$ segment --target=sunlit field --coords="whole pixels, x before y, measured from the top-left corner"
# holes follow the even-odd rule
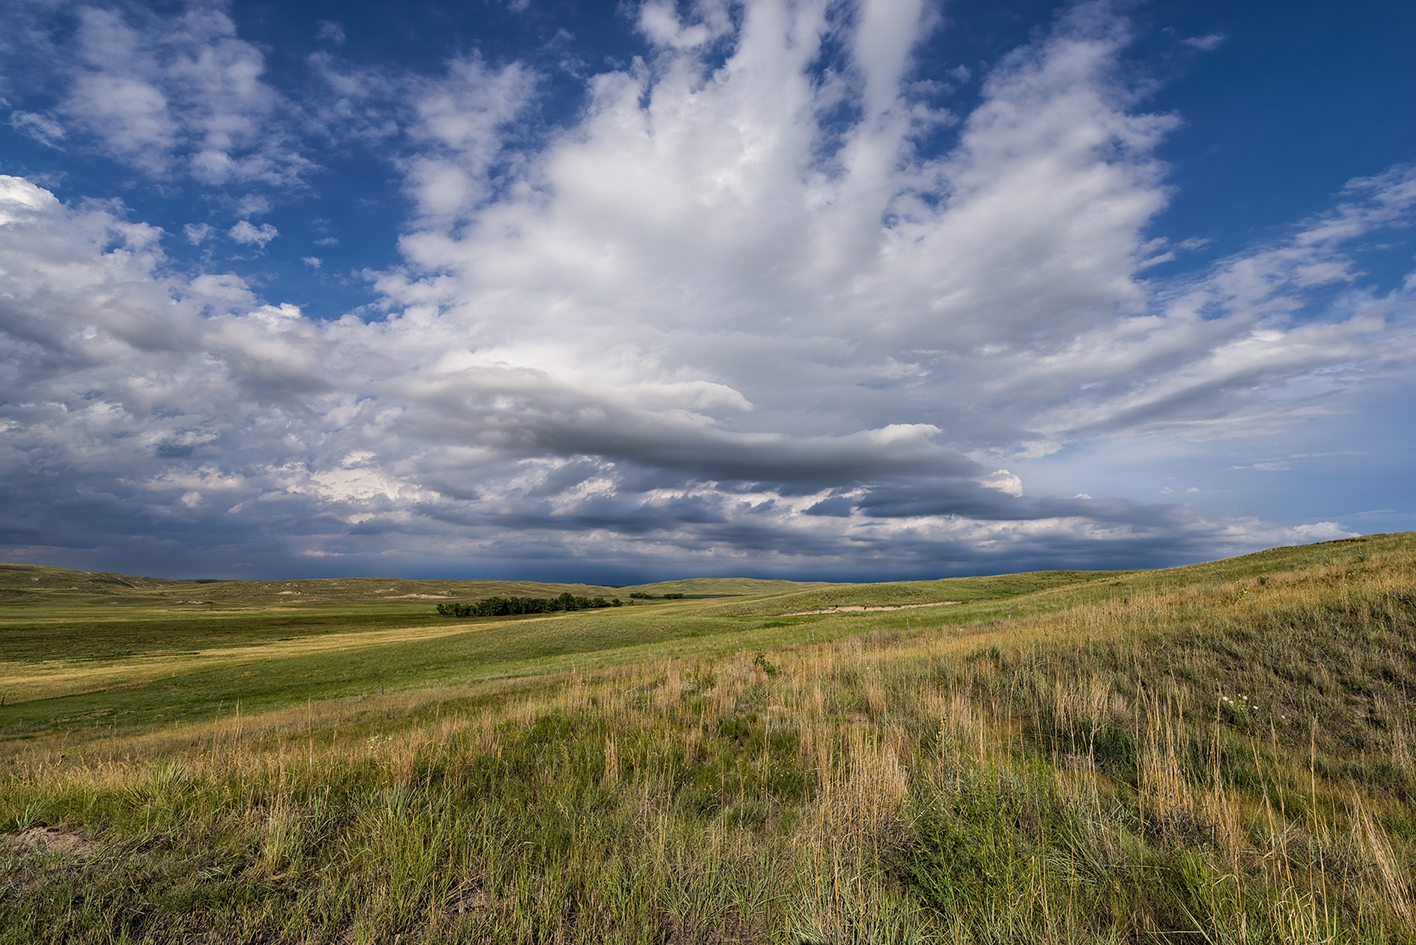
[[[442,581],[172,582],[0,565],[0,942],[656,942],[1416,942],[1416,535],[1348,539],[1160,572],[1057,572],[867,586],[709,580],[627,588]],[[566,593],[621,598],[621,607],[511,618],[441,618],[438,602]]]

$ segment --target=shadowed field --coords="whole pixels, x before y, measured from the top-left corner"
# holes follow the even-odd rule
[[[1412,880],[1416,843],[1416,537],[1406,534],[1330,542],[1161,572],[1060,572],[870,585],[698,581],[629,588],[434,581],[172,582],[11,566],[0,568],[0,941],[587,942],[1415,941]],[[631,592],[705,595],[565,614],[459,620],[435,615],[437,601],[562,593],[627,597]],[[942,603],[950,606],[796,614],[842,607]]]

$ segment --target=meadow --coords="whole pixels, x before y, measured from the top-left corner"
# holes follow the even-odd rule
[[[858,586],[710,579],[626,588],[498,582],[404,581],[181,582],[0,565],[0,942],[214,942],[315,943],[1416,942],[1416,535],[1397,533],[1296,547],[1166,571],[1037,573]],[[568,593],[580,596],[689,595],[600,610],[505,618],[441,618],[437,602]]]

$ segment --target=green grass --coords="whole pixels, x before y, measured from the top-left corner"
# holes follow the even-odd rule
[[[0,605],[0,685],[20,694],[0,709],[0,942],[1289,942],[1416,942],[1412,865],[1416,854],[1416,535],[1391,535],[1288,549],[1162,572],[1059,572],[877,585],[661,584],[648,592],[742,593],[565,615],[459,621],[431,616],[434,599],[384,600],[393,582],[302,582],[299,605],[269,600],[278,583],[227,590],[228,609],[173,613],[192,588],[132,582],[99,602],[72,572],[10,573],[7,580],[44,576],[51,612],[34,602]],[[798,610],[943,602],[947,606],[782,616]]]
[[[633,662],[652,655],[655,646],[683,657],[724,655],[745,646],[775,646],[830,640],[874,629],[940,621],[967,622],[970,614],[903,613],[777,617],[790,611],[845,605],[890,605],[976,597],[992,602],[1036,590],[1098,580],[1097,574],[1072,572],[873,585],[813,585],[735,580],[690,581],[645,586],[659,594],[676,585],[694,593],[754,591],[731,599],[636,602],[636,606],[552,616],[458,620],[434,614],[435,599],[362,601],[398,582],[354,580],[201,585],[224,609],[173,614],[171,601],[152,602],[148,579],[131,579],[134,589],[109,574],[101,579],[132,593],[97,605],[85,599],[83,575],[42,568],[54,606],[42,615],[32,603],[0,611],[10,682],[0,675],[0,695],[7,701],[0,727],[33,735],[49,726],[147,724],[153,721],[211,719],[238,703],[255,712],[303,701],[353,697],[501,678]],[[475,582],[403,582],[397,593],[430,593],[448,584],[480,595],[486,587]],[[301,602],[262,606],[255,602],[288,585],[303,587]],[[568,585],[500,584],[531,596],[550,596]],[[51,679],[21,681],[24,668],[23,663],[52,675]],[[62,588],[81,587],[65,602]]]
[[[941,603],[1006,600],[1047,590],[1090,583],[1135,573],[1117,572],[1049,571],[971,578],[954,578],[929,581],[829,585],[741,602],[722,603],[710,613],[727,616],[778,614],[853,606],[880,607]]]

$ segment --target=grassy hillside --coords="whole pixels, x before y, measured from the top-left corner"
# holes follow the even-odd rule
[[[1049,571],[970,578],[955,578],[927,581],[862,584],[825,585],[779,593],[771,596],[722,605],[711,612],[717,615],[728,616],[794,613],[860,606],[875,608],[943,603],[1008,600],[1023,595],[1123,576],[1132,572]]]
[[[1131,942],[1416,942],[1416,706],[1416,535],[1402,534],[1306,546],[1162,572],[1064,572],[880,585],[673,584],[645,591],[740,595],[546,616],[455,621],[432,614],[434,599],[375,596],[398,582],[323,588],[324,602],[274,603],[233,586],[230,610],[173,611],[192,586],[133,582],[104,597],[62,574],[5,573],[5,581],[40,576],[54,614],[31,601],[0,610],[0,941],[523,942]],[[783,615],[831,608],[944,602],[949,606]]]

